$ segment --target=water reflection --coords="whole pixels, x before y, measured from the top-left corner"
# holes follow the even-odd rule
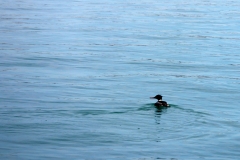
[[[160,119],[162,115],[163,114],[167,112],[168,107],[164,107],[154,106],[155,108],[155,118],[156,124],[160,124]]]
[[[168,108],[164,107],[154,107],[156,108],[155,113],[157,115],[161,115],[162,113],[166,112],[166,109]]]
[[[160,122],[161,116],[167,112],[167,109],[170,107],[156,106],[152,103],[150,104],[146,104],[138,109],[138,111],[154,111],[154,113],[156,124],[160,124]]]
[[[148,111],[156,109],[155,110],[155,115],[158,115],[159,116],[165,113],[166,113],[166,112],[169,107],[159,106],[155,106],[155,105],[151,103],[152,104],[147,104],[143,106],[138,109],[140,111]]]

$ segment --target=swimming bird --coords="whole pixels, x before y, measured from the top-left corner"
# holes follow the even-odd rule
[[[154,97],[149,97],[152,99],[157,99],[158,100],[154,105],[157,107],[169,107],[169,106],[166,101],[164,101],[162,100],[162,96],[161,95],[157,95]]]

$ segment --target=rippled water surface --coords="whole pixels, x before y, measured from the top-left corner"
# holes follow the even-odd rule
[[[70,159],[99,160],[111,159],[148,160],[161,159],[181,160],[186,159],[231,160],[240,158],[240,111],[239,106],[240,90],[240,1],[235,0],[191,1],[183,0],[163,1],[151,0],[115,1],[105,0],[101,1],[85,0],[68,1],[58,0],[49,1],[8,0],[0,2],[0,142],[0,159]],[[155,101],[148,98],[161,93],[171,106],[170,108],[157,108],[153,105]]]

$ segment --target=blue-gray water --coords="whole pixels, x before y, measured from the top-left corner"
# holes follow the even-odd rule
[[[63,159],[108,160],[116,159],[143,160],[165,159],[184,160],[189,159],[226,160],[240,159],[240,111],[239,107],[240,89],[240,1],[236,0],[197,0],[193,1],[183,0],[148,0],[119,1],[113,0],[80,0],[72,1],[56,0],[50,1],[44,0],[40,1],[20,0],[15,1],[8,0],[0,2],[0,143],[0,159],[16,159],[20,160],[35,159]],[[148,98],[157,94],[162,94],[171,107],[167,109],[160,110],[154,107],[154,101]]]

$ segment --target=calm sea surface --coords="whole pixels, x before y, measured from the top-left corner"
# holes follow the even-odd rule
[[[49,1],[11,0],[0,1],[0,140],[0,159],[19,160],[50,159],[113,160],[153,160],[157,159],[170,160],[240,160],[240,9],[240,0],[197,0],[193,1],[183,0],[134,0],[130,1],[102,0],[76,0],[72,1],[56,0]],[[171,107],[166,109],[159,109],[154,107],[155,101],[148,98],[157,94],[162,94]]]

